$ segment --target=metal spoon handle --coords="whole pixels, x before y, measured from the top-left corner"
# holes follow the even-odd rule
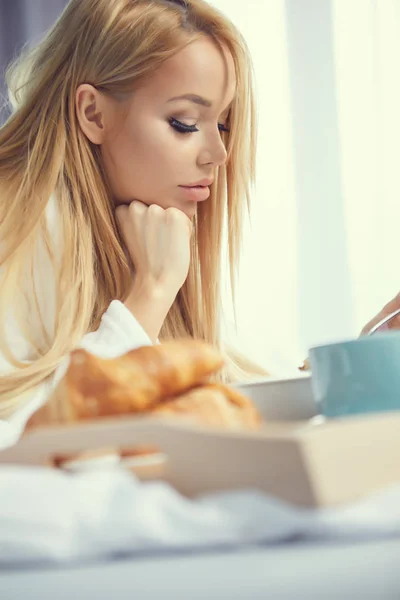
[[[382,319],[370,329],[367,333],[368,337],[369,336],[373,334],[384,325],[390,321],[395,317],[400,314],[400,308],[386,316]]]

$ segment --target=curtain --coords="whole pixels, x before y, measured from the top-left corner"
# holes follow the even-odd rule
[[[339,153],[341,164],[349,269],[351,276],[351,291],[353,314],[353,329],[357,332],[400,288],[400,271],[398,260],[400,253],[400,171],[399,167],[400,147],[400,72],[399,68],[400,48],[400,3],[396,0],[334,0],[332,9],[336,91],[338,100]]]
[[[7,66],[10,62],[26,44],[30,45],[35,43],[60,14],[67,3],[67,0],[0,0],[0,105],[2,109],[0,113],[0,123],[4,121],[8,113],[4,75]]]
[[[253,56],[258,85],[259,135],[258,175],[251,216],[253,226],[247,228],[239,284],[237,309],[238,325],[237,335],[243,349],[268,368],[269,361],[279,374],[294,372],[310,346],[357,336],[363,326],[400,288],[400,280],[397,259],[400,254],[400,171],[398,164],[400,137],[400,72],[397,64],[400,53],[400,3],[396,0],[249,0],[245,4],[228,0],[215,0],[214,4],[226,12],[243,31]]]
[[[289,46],[287,38],[288,32],[287,6],[283,0],[249,0],[245,3],[231,0],[213,0],[213,4],[225,12],[242,31],[252,56],[255,70],[258,122],[258,149],[256,186],[254,191],[250,218],[245,224],[243,251],[236,294],[236,304],[237,330],[233,328],[233,308],[225,297],[225,313],[228,323],[226,327],[230,333],[230,341],[237,344],[243,352],[275,375],[284,375],[293,371],[304,353],[299,349],[300,331],[299,304],[300,292],[299,219],[304,217],[296,187],[295,154],[292,97],[294,93],[292,87]],[[304,2],[297,0],[301,12]],[[296,10],[296,2],[291,9]]]

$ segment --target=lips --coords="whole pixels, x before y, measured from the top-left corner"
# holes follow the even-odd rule
[[[203,178],[203,179],[194,183],[189,184],[185,186],[180,186],[183,187],[208,187],[213,183],[213,179],[209,178]]]
[[[210,194],[210,190],[208,186],[203,186],[197,185],[199,186],[179,186],[184,192],[187,199],[196,202],[200,202],[206,200]]]

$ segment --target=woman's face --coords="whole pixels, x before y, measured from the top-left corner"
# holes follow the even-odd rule
[[[116,203],[129,203],[133,200],[139,200],[147,205],[156,204],[164,208],[175,207],[186,213],[189,218],[194,216],[198,201],[206,200],[210,191],[205,187],[212,182],[216,168],[226,161],[226,150],[221,138],[221,131],[227,123],[229,108],[235,94],[236,82],[233,60],[228,52],[222,53],[210,39],[205,37],[193,42],[169,60],[136,90],[129,100],[108,100],[111,104],[105,124],[104,138],[100,145],[104,163]],[[199,182],[204,186],[192,190],[184,186],[192,186]]]

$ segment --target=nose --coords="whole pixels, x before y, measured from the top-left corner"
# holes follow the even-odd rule
[[[227,157],[227,153],[226,148],[222,140],[220,133],[216,132],[211,138],[212,139],[208,138],[206,143],[199,156],[199,163],[202,165],[210,165],[214,167],[217,167],[225,164]]]

